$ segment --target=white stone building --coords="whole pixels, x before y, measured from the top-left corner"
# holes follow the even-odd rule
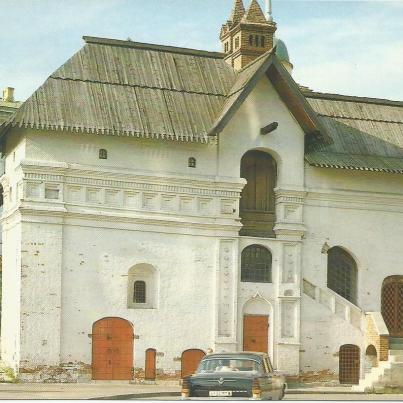
[[[320,379],[338,379],[344,383],[357,383],[370,365],[389,363],[389,341],[396,344],[403,335],[403,298],[401,245],[403,241],[403,102],[316,93],[296,84],[290,74],[292,66],[283,43],[274,39],[275,24],[266,20],[256,0],[245,10],[241,0],[236,0],[232,16],[221,32],[225,54],[99,38],[85,37],[85,46],[47,79],[10,120],[0,126],[5,160],[3,225],[3,283],[1,349],[3,365],[13,368],[21,380],[129,379],[134,375],[141,378],[147,357],[147,377],[152,378],[155,365],[158,375],[185,375],[206,351],[267,350],[276,368],[288,374]]]

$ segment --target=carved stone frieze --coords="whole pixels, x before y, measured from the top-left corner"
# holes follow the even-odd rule
[[[235,247],[235,240],[220,240],[219,259],[218,288],[218,323],[217,336],[220,338],[233,336],[234,322],[234,315],[235,281],[234,276],[236,276]]]

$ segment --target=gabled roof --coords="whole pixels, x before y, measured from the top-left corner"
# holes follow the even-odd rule
[[[224,104],[226,96],[236,77],[235,71],[224,61],[221,53],[209,52],[123,41],[84,37],[86,44],[81,50],[51,75],[41,87],[24,103],[11,122],[12,127],[19,127],[125,136],[149,137],[188,141],[206,142],[212,123]]]
[[[46,80],[44,84],[13,114],[0,124],[0,137],[13,127],[30,128],[122,136],[148,137],[181,141],[208,142],[208,135],[217,135],[225,126],[260,79],[266,75],[311,141],[307,142],[306,161],[313,166],[403,173],[403,102],[315,93],[298,86],[281,64],[275,55],[267,52],[238,73],[223,60],[224,54],[220,53],[99,38],[85,37],[86,45]]]
[[[211,135],[215,135],[222,131],[261,78],[267,76],[277,91],[283,101],[287,106],[298,122],[306,134],[316,136],[321,136],[325,143],[330,140],[316,114],[303,95],[297,85],[278,59],[274,49],[262,55],[239,72],[237,79],[230,91],[221,113],[215,121],[209,133]]]

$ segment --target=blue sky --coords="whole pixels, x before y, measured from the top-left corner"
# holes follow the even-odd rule
[[[25,100],[46,78],[83,45],[82,35],[87,35],[138,41],[210,50],[221,50],[218,37],[220,26],[229,16],[233,0],[0,0],[0,87],[11,86],[16,87],[16,98]],[[283,0],[273,0],[274,18],[278,25],[277,36],[286,41],[294,68],[294,77],[296,81],[317,91],[403,100],[403,1]],[[251,0],[244,0],[246,6]],[[259,0],[263,7],[265,0]]]

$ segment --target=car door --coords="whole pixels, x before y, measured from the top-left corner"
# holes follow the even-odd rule
[[[283,393],[283,378],[280,376],[276,375],[275,371],[274,371],[271,363],[269,357],[264,357],[265,366],[268,368],[270,375],[272,391],[272,399],[276,399],[277,400],[281,398]]]
[[[276,396],[275,390],[273,388],[273,380],[272,376],[273,374],[270,370],[270,366],[269,368],[268,364],[264,357],[262,360],[261,367],[261,371],[260,384],[262,392],[262,398],[265,399],[274,399]]]

